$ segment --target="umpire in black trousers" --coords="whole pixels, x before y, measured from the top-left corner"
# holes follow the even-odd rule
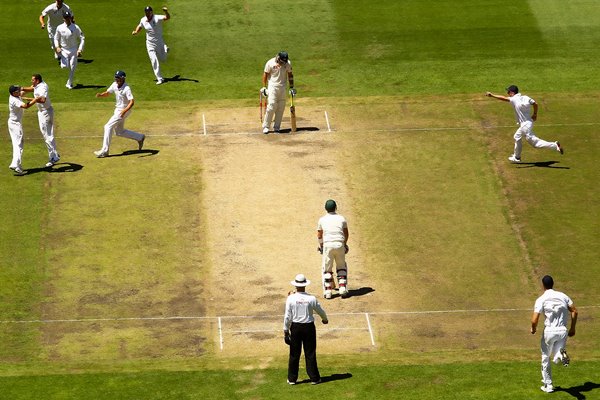
[[[310,283],[303,274],[298,274],[295,279],[291,284],[296,287],[296,292],[290,294],[287,299],[286,303],[284,319],[284,342],[290,346],[287,383],[291,385],[296,384],[298,378],[299,364],[302,348],[304,349],[307,373],[313,385],[321,382],[321,379],[318,368],[316,354],[316,332],[314,321],[313,312],[316,312],[321,318],[323,324],[328,324],[328,319],[326,313],[317,300],[315,296],[306,293],[305,289]]]

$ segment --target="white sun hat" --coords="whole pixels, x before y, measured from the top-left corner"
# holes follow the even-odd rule
[[[296,274],[295,280],[290,282],[291,284],[292,285],[296,287],[304,287],[309,285],[310,284],[310,280],[307,280],[305,276],[302,274],[298,274],[297,276]]]

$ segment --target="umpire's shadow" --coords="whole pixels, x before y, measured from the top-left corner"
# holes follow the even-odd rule
[[[600,389],[600,383],[588,382],[582,385],[574,386],[567,388],[556,386],[554,388],[554,392],[565,392],[569,394],[575,398],[579,400],[588,399],[582,392],[590,392],[596,389]]]
[[[334,374],[327,376],[321,376],[321,384],[334,381],[348,379],[352,377],[352,373],[344,373],[342,374]],[[304,379],[306,380],[298,381],[297,384],[311,383],[310,379]]]

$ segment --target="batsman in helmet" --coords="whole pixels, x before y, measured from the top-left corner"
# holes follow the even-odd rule
[[[270,133],[270,126],[273,122],[273,129],[275,133],[279,133],[284,112],[287,94],[286,91],[286,86],[289,82],[289,93],[293,96],[297,95],[294,86],[294,80],[291,63],[287,51],[280,51],[276,56],[267,61],[264,68],[262,80],[263,86],[259,92],[268,99],[265,116],[263,120],[262,130],[264,134]]]
[[[335,285],[333,274],[333,265],[335,261],[338,288],[338,292],[342,298],[348,297],[349,293],[347,284],[348,278],[348,269],[345,256],[349,249],[347,243],[349,236],[349,232],[346,219],[341,215],[337,213],[337,205],[334,200],[328,199],[325,204],[326,215],[322,216],[318,221],[317,236],[319,244],[318,250],[322,255],[322,280],[325,299],[331,299]]]

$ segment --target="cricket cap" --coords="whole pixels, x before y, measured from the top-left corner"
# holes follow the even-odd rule
[[[542,281],[544,288],[548,289],[552,289],[554,284],[553,278],[549,275],[545,275],[542,279]]]
[[[278,54],[279,61],[280,60],[284,62],[287,62],[289,58],[288,53],[285,51],[280,51]]]
[[[302,274],[298,274],[293,281],[290,282],[292,286],[299,287],[305,287],[309,285],[310,284],[310,280],[306,279],[306,277]]]
[[[506,88],[507,93],[510,92],[512,92],[516,94],[519,93],[519,88],[515,85],[511,85]]]
[[[63,17],[64,19],[68,18],[72,18],[72,13],[68,11],[67,11],[63,13]]]
[[[16,91],[20,91],[21,89],[21,87],[16,85],[11,85],[9,88],[9,93],[11,94]]]
[[[115,73],[114,77],[117,78],[121,79],[125,79],[126,75],[127,74],[123,71],[119,70],[118,69]]]
[[[328,199],[325,204],[325,208],[327,212],[332,212],[336,211],[337,207],[337,205],[335,201],[331,199]]]
[[[144,10],[146,12],[152,12],[153,10],[154,9],[150,6],[146,6]]]

